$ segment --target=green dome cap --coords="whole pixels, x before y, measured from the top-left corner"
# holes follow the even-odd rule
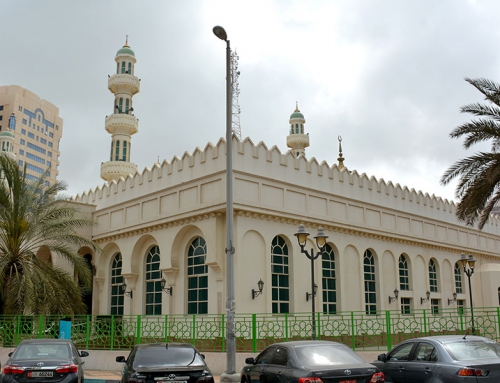
[[[128,34],[126,37],[126,42],[124,46],[117,52],[116,56],[121,55],[130,55],[134,57],[135,57],[135,54],[128,44]]]
[[[304,115],[302,114],[298,108],[298,103],[297,101],[295,111],[291,114],[290,119],[304,119]]]
[[[134,52],[130,47],[126,46],[125,46],[118,50],[116,56],[121,55],[131,55],[135,57],[135,53]]]
[[[14,134],[10,131],[4,131],[0,133],[0,137],[9,137],[14,138]]]

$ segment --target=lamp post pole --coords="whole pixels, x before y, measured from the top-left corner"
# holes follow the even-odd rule
[[[305,249],[306,240],[309,235],[305,230],[305,226],[301,224],[298,230],[294,235],[297,237],[300,248],[302,253],[306,255],[307,258],[311,260],[311,286],[312,325],[312,339],[315,340],[317,336],[316,331],[316,315],[315,298],[316,300],[315,292],[315,288],[314,261],[325,251],[326,245],[326,239],[328,236],[324,234],[323,228],[321,227],[318,228],[318,232],[315,238],[316,240],[316,244],[319,250],[318,250],[315,255],[313,247],[310,253]]]
[[[470,303],[471,313],[471,318],[472,334],[475,335],[475,322],[474,315],[473,300],[472,293],[471,276],[474,274],[475,260],[472,254],[470,254],[467,259],[466,254],[462,254],[460,260],[462,264],[464,272],[468,278],[469,288]],[[467,265],[469,266],[467,269]]]
[[[226,278],[227,282],[226,301],[226,344],[227,366],[226,372],[221,375],[221,381],[228,382],[239,382],[239,374],[236,373],[235,368],[236,347],[235,340],[235,296],[234,273],[234,257],[235,249],[233,245],[233,179],[232,156],[232,95],[231,72],[230,58],[231,54],[230,42],[226,32],[221,26],[215,26],[212,31],[218,38],[226,42],[226,246],[225,250],[226,256]]]

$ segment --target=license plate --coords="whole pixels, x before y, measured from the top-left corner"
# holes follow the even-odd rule
[[[356,383],[356,380],[341,380],[340,383]]]
[[[30,378],[34,378],[49,377],[53,377],[53,371],[28,371],[27,373],[27,377]]]

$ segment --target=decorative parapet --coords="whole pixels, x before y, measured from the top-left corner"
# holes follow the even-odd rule
[[[115,74],[108,78],[108,89],[112,92],[116,94],[125,89],[125,90],[130,91],[134,95],[139,92],[140,88],[140,80],[135,76],[128,74]]]
[[[289,188],[307,189],[312,194],[326,194],[336,198],[341,198],[367,206],[379,206],[413,215],[446,221],[460,226],[454,216],[456,207],[455,202],[404,186],[353,171],[341,169],[335,164],[331,166],[325,161],[319,162],[314,158],[307,159],[303,156],[296,157],[290,152],[282,154],[276,146],[269,148],[262,142],[255,144],[248,138],[240,140],[233,134],[234,157],[233,168],[235,175],[246,174],[272,182],[284,184]],[[166,160],[149,168],[145,168],[142,172],[122,178],[72,198],[77,202],[96,204],[98,208],[114,204],[106,198],[117,194],[126,193],[136,196],[142,195],[141,188],[151,193],[201,177],[205,177],[218,172],[225,171],[225,157],[220,155],[226,153],[226,142],[222,137],[216,145],[209,143],[204,150],[198,148],[191,154],[186,152],[180,157],[175,156],[170,162]],[[495,234],[499,231],[498,218],[492,215],[483,232],[491,232]],[[127,199],[125,194],[120,198],[121,202]],[[464,227],[464,231],[476,230]],[[161,178],[161,182],[150,183]],[[112,171],[111,161],[109,171]]]
[[[105,122],[105,128],[108,133],[112,134],[120,132],[124,130],[126,131],[124,133],[132,135],[138,132],[138,119],[134,115],[126,114],[112,114],[106,117]]]

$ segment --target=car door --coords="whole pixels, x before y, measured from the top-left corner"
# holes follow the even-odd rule
[[[268,366],[272,359],[273,355],[276,350],[276,346],[270,346],[260,353],[255,360],[255,364],[249,369],[248,374],[250,378],[251,383],[268,383],[266,374]]]
[[[386,380],[391,381],[395,383],[406,383],[405,377],[405,373],[408,361],[409,361],[411,353],[416,343],[417,342],[408,342],[398,346],[389,353],[387,355],[385,363],[381,365],[377,364],[380,368],[386,375]]]
[[[429,381],[432,375],[432,373],[438,359],[437,350],[430,342],[419,342],[414,351],[409,362],[407,363],[406,368],[405,381],[409,383],[425,383]]]
[[[287,371],[288,361],[288,353],[286,348],[282,347],[277,347],[273,355],[271,362],[267,366],[265,372],[265,383],[281,383],[287,381],[287,377],[288,375]]]

